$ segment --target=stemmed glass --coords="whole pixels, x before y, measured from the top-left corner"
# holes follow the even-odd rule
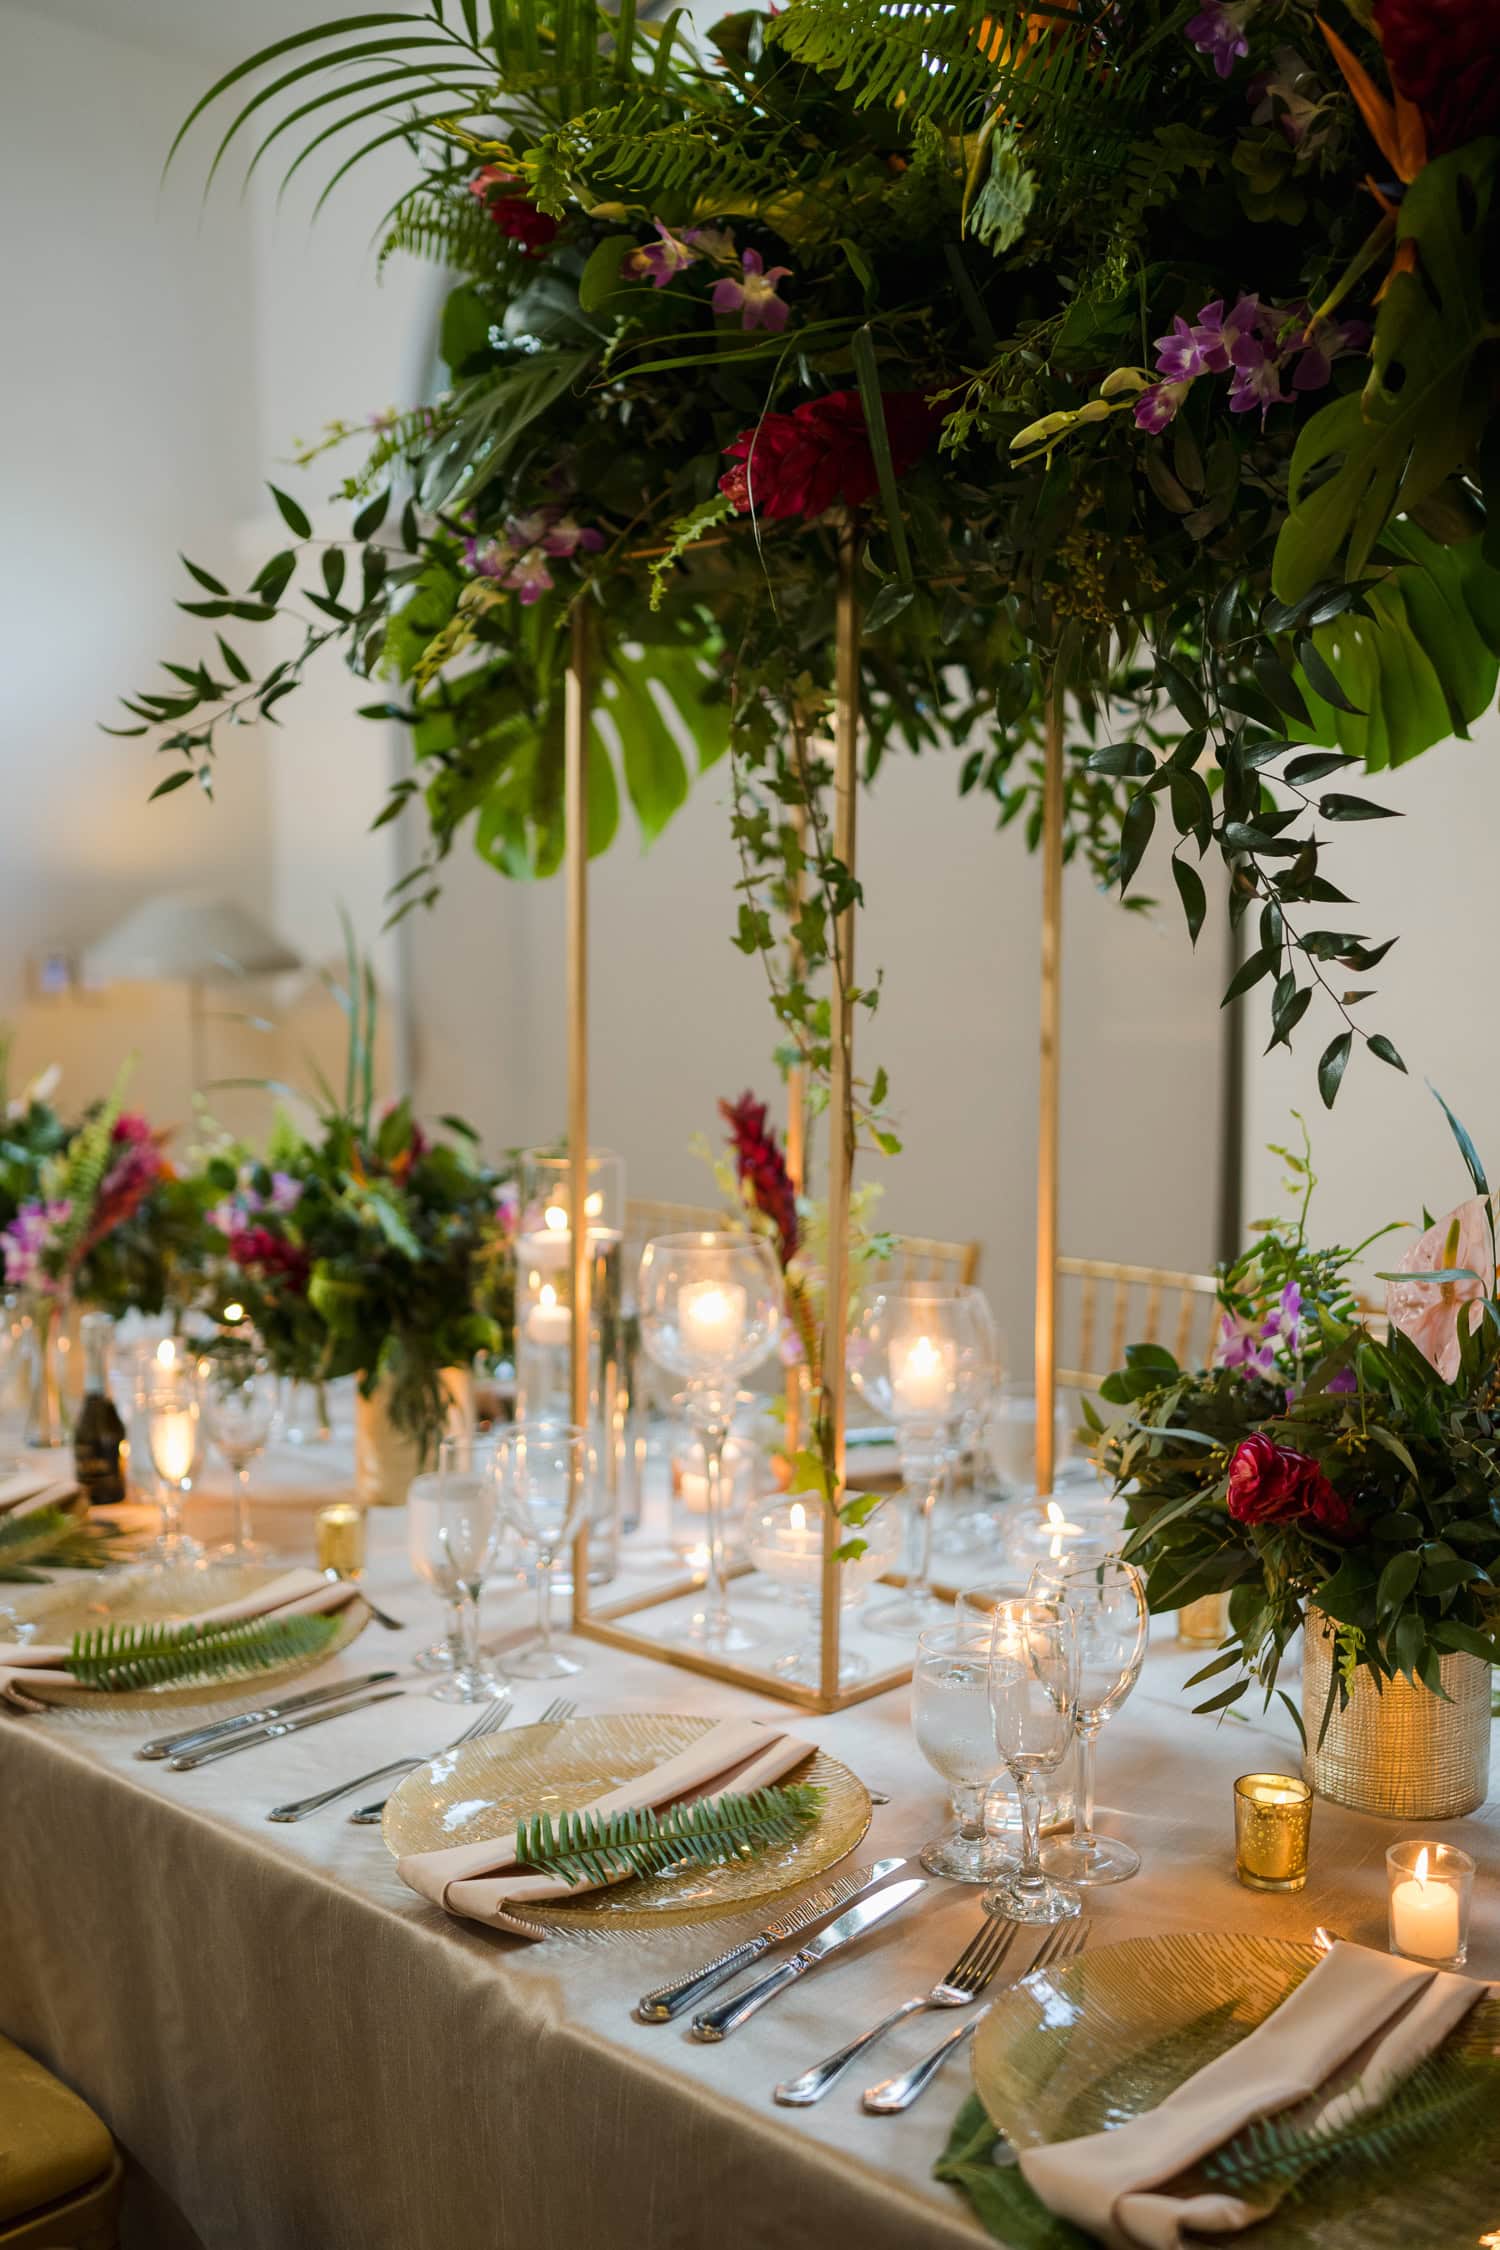
[[[993,1612],[989,1660],[989,1703],[996,1747],[1014,1782],[1022,1811],[1020,1862],[987,1892],[983,1904],[989,1913],[1025,1923],[1052,1924],[1077,1916],[1082,1906],[1077,1892],[1052,1880],[1042,1869],[1039,1842],[1041,1809],[1036,1786],[1039,1777],[1057,1771],[1075,1734],[1079,1661],[1076,1622],[1067,1603],[1029,1597],[1001,1600]]]
[[[771,1355],[781,1324],[782,1280],[769,1244],[757,1238],[709,1231],[662,1236],[646,1244],[639,1271],[638,1302],[643,1344],[653,1360],[685,1383],[687,1413],[703,1448],[707,1472],[706,1506],[707,1558],[703,1606],[692,1619],[684,1638],[715,1653],[735,1653],[755,1646],[762,1636],[746,1628],[729,1610],[724,1569],[723,1456],[740,1381]]]
[[[931,1584],[932,1513],[945,1475],[950,1432],[965,1412],[975,1409],[989,1392],[994,1360],[993,1326],[979,1291],[959,1285],[922,1282],[875,1290],[865,1300],[849,1344],[848,1369],[858,1389],[875,1410],[896,1423],[904,1481],[916,1504],[917,1553],[903,1595],[871,1607],[863,1621],[867,1629],[905,1639],[942,1623],[949,1614]]]
[[[541,1420],[520,1425],[499,1444],[498,1463],[501,1502],[506,1520],[527,1546],[536,1550],[538,1638],[506,1654],[509,1671],[525,1678],[557,1678],[576,1674],[584,1667],[554,1645],[551,1634],[552,1575],[558,1553],[565,1549],[589,1514],[597,1482],[597,1452],[587,1432],[566,1423]]]
[[[991,1631],[989,1617],[927,1630],[919,1636],[912,1688],[912,1724],[917,1744],[927,1762],[951,1785],[958,1825],[947,1835],[926,1845],[919,1856],[926,1871],[966,1882],[988,1882],[999,1870],[998,1852],[987,1836],[985,1817],[986,1796],[999,1764],[988,1698],[988,1680]]]
[[[249,1496],[251,1465],[265,1450],[277,1412],[277,1386],[265,1357],[231,1344],[224,1356],[207,1358],[201,1365],[202,1405],[208,1437],[228,1463],[235,1477],[234,1534],[222,1552],[236,1560],[252,1560],[265,1554],[266,1548],[252,1539]]]
[[[408,1553],[413,1569],[450,1604],[454,1666],[429,1692],[438,1700],[468,1704],[509,1698],[510,1689],[481,1652],[479,1598],[496,1553],[502,1528],[501,1493],[492,1444],[464,1435],[440,1441],[438,1469],[414,1478],[408,1496]]]
[[[182,1510],[203,1461],[204,1434],[200,1396],[191,1371],[184,1367],[169,1370],[158,1364],[147,1384],[145,1398],[148,1444],[157,1479],[162,1528],[151,1550],[153,1558],[165,1564],[199,1560],[202,1546],[183,1531]]]
[[[1123,1881],[1137,1872],[1141,1861],[1132,1847],[1117,1839],[1099,1837],[1094,1830],[1095,1751],[1099,1730],[1129,1696],[1139,1675],[1150,1629],[1144,1579],[1136,1566],[1113,1557],[1073,1557],[1037,1563],[1031,1575],[1031,1594],[1064,1603],[1074,1618],[1079,1650],[1079,1678],[1075,1709],[1077,1737],[1077,1774],[1074,1835],[1053,1840],[1042,1854],[1042,1866],[1049,1873],[1079,1886]]]

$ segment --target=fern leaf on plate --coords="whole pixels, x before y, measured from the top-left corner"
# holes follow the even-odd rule
[[[331,1642],[341,1622],[338,1616],[325,1614],[246,1620],[224,1625],[177,1624],[109,1625],[75,1636],[65,1668],[83,1685],[103,1691],[125,1691],[219,1679],[257,1672],[320,1652]]]
[[[115,1558],[111,1552],[121,1537],[116,1527],[95,1523],[60,1508],[46,1507],[18,1519],[0,1518],[0,1582],[45,1583],[44,1570],[57,1567],[99,1569],[107,1567]]]
[[[826,1793],[812,1784],[792,1784],[673,1807],[664,1813],[638,1808],[602,1815],[588,1810],[551,1817],[546,1812],[516,1823],[516,1859],[529,1870],[555,1876],[572,1886],[585,1882],[601,1885],[619,1876],[655,1876],[685,1865],[709,1866],[730,1858],[743,1858],[792,1840],[818,1816]]]
[[[1298,2125],[1295,2112],[1257,2120],[1203,2163],[1203,2171],[1217,2185],[1250,2198],[1270,2188],[1295,2199],[1311,2173],[1336,2160],[1353,2161],[1366,2168],[1428,2159],[1452,2141],[1456,2161],[1461,2161],[1463,2145],[1494,2113],[1500,2078],[1497,2065],[1439,2055],[1428,2058],[1383,2102],[1334,2125]]]

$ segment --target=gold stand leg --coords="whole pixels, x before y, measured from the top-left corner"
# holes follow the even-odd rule
[[[1036,1274],[1034,1363],[1036,1410],[1035,1456],[1038,1494],[1051,1495],[1055,1470],[1056,1327],[1060,1086],[1061,970],[1064,796],[1062,695],[1055,687],[1049,697],[1046,720],[1042,847],[1042,898]]]
[[[589,1131],[588,1092],[588,741],[590,698],[590,617],[581,599],[572,610],[570,655],[565,685],[565,792],[568,1049],[568,1126],[571,1220],[571,1419],[578,1428],[587,1428],[589,1416],[590,1268],[587,1215]],[[587,1606],[588,1527],[586,1514],[575,1539],[573,1555],[574,1615]]]

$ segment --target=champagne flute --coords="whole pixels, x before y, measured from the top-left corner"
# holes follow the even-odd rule
[[[505,1518],[526,1545],[536,1551],[537,1639],[507,1654],[507,1665],[516,1676],[543,1679],[566,1677],[583,1670],[581,1663],[553,1645],[551,1602],[554,1564],[589,1514],[597,1480],[597,1452],[587,1432],[567,1423],[541,1420],[519,1424],[499,1448],[501,1497]]]
[[[252,1538],[249,1495],[251,1467],[267,1446],[277,1409],[277,1387],[265,1357],[232,1341],[223,1357],[210,1357],[201,1364],[203,1413],[208,1436],[228,1464],[235,1476],[234,1533],[222,1552],[234,1560],[251,1560],[265,1556],[266,1547]]]
[[[1029,1597],[1001,1600],[993,1611],[989,1661],[989,1700],[996,1747],[1014,1782],[1022,1809],[1020,1862],[985,1894],[985,1911],[1024,1923],[1048,1925],[1077,1916],[1081,1909],[1079,1894],[1045,1874],[1040,1860],[1038,1778],[1056,1771],[1072,1744],[1076,1723],[1079,1660],[1076,1622],[1066,1603]]]
[[[1045,1871],[1079,1886],[1123,1881],[1138,1872],[1141,1860],[1132,1847],[1116,1838],[1102,1838],[1094,1832],[1095,1751],[1099,1730],[1130,1695],[1141,1669],[1150,1630],[1144,1579],[1137,1567],[1116,1557],[1082,1557],[1076,1555],[1036,1564],[1031,1575],[1031,1594],[1064,1603],[1074,1618],[1079,1647],[1079,1680],[1075,1710],[1077,1737],[1077,1779],[1074,1835],[1052,1841],[1041,1856]]]
[[[438,1700],[468,1704],[508,1699],[511,1691],[481,1650],[479,1599],[498,1547],[502,1526],[500,1491],[492,1443],[463,1434],[440,1441],[438,1469],[414,1478],[408,1497],[408,1555],[414,1569],[449,1603],[454,1654],[453,1668],[428,1691]]]
[[[150,1553],[164,1565],[199,1560],[203,1549],[183,1529],[183,1508],[202,1462],[204,1437],[200,1397],[190,1370],[184,1367],[167,1368],[158,1363],[145,1393],[148,1445],[157,1477],[162,1526]]]

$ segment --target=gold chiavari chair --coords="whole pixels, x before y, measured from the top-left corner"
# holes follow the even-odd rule
[[[1059,1355],[1056,1379],[1060,1388],[1094,1394],[1108,1373],[1123,1365],[1127,1345],[1138,1342],[1163,1343],[1182,1366],[1206,1365],[1218,1326],[1217,1281],[1214,1276],[1117,1262],[1064,1256],[1057,1260]]]
[[[859,1287],[867,1288],[884,1283],[898,1285],[928,1282],[971,1286],[977,1278],[981,1250],[978,1241],[960,1242],[896,1234],[892,1257],[859,1266],[855,1275]]]
[[[623,1251],[626,1275],[632,1275],[646,1243],[657,1237],[678,1233],[723,1230],[726,1224],[724,1212],[719,1208],[671,1201],[629,1197],[626,1202]]]

